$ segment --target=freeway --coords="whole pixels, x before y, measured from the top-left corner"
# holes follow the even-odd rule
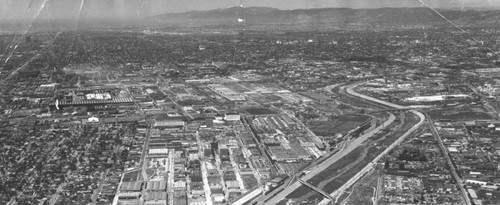
[[[336,190],[332,193],[329,195],[333,198],[337,198],[341,196],[345,191],[355,183],[363,176],[367,173],[372,170],[376,163],[378,161],[390,151],[395,147],[399,145],[400,143],[404,141],[404,139],[416,130],[423,124],[425,120],[425,116],[421,113],[416,111],[411,111],[411,112],[419,117],[419,122],[416,124],[411,128],[395,141],[367,165],[359,172],[347,182],[340,187],[340,188]],[[329,201],[323,200],[321,204],[327,204],[328,202]]]
[[[359,172],[346,183],[340,187],[340,188],[333,192],[330,196],[336,198],[340,197],[342,193],[350,187],[364,175],[371,170],[372,170],[376,162],[378,161],[391,150],[402,142],[408,136],[421,126],[425,122],[426,117],[423,113],[413,110],[410,111],[419,117],[419,122],[412,127],[381,153],[370,163],[368,164]],[[399,105],[381,100],[368,96],[355,92],[354,89],[358,84],[355,84],[347,87],[346,92],[351,95],[370,101],[384,105],[390,107],[403,110],[404,109],[408,109],[408,107]],[[325,199],[319,204],[328,204],[330,200]]]
[[[362,107],[356,106],[353,104],[347,103],[350,107],[361,110],[365,109],[370,112],[375,111],[379,111],[377,110],[384,109],[388,108],[390,107],[382,106],[379,104],[374,103],[370,101],[365,100],[362,98],[356,97],[346,92],[346,87],[350,86],[348,85],[346,85],[342,84],[343,85],[337,86],[335,86],[339,88],[335,90],[337,91],[333,91],[333,87],[331,90],[329,88],[329,93],[336,95],[343,96],[349,98],[357,99],[358,100],[366,104],[367,105],[369,105],[369,108],[368,108],[364,106]],[[347,102],[344,102],[336,100],[337,103],[345,103]]]
[[[360,136],[351,142],[342,150],[333,155],[316,166],[310,169],[311,171],[305,175],[301,178],[304,182],[312,178],[348,154],[356,148],[360,146],[365,140],[374,135],[395,121],[396,117],[391,113],[389,119],[376,128]],[[301,183],[298,181],[294,181],[296,182],[291,183],[289,187],[285,188],[285,189],[274,196],[272,195],[267,195],[273,198],[268,198],[266,204],[276,204],[301,186]],[[258,204],[263,204],[264,202],[262,201]]]
[[[472,204],[465,189],[462,181],[458,175],[454,166],[452,160],[449,155],[446,148],[444,146],[442,140],[439,135],[430,116],[426,112],[424,116],[424,114],[416,111],[411,111],[416,114],[420,117],[421,121],[416,125],[420,126],[423,119],[427,118],[429,122],[433,135],[437,138],[440,148],[443,151],[452,175],[456,181],[459,188],[461,192],[463,198],[467,205],[471,205]],[[399,105],[381,100],[355,92],[354,88],[358,85],[356,84],[347,88],[347,92],[352,95],[362,98],[388,106],[398,109],[407,109],[410,107]]]
[[[392,113],[388,120],[378,127],[361,136],[352,142],[344,149],[340,151],[317,166],[300,179],[306,181],[319,173],[361,145],[367,138],[372,136],[393,122],[397,118]],[[385,150],[375,158],[372,162],[367,165],[359,172],[339,189],[330,194],[331,197],[338,197],[348,188],[374,167],[375,163],[392,149],[399,144],[408,136],[421,126],[425,120],[425,116],[418,111],[412,110],[411,112],[419,117],[420,121],[411,128],[400,137]],[[360,94],[354,91],[354,87],[358,85],[356,84],[347,87],[346,92],[349,94],[362,99],[397,109],[409,109],[407,107],[383,101],[372,97]],[[300,186],[300,182],[293,183],[287,188],[269,200],[266,204],[275,204],[287,196]],[[324,199],[321,204],[328,204],[332,200]]]
[[[348,144],[345,148],[311,169],[311,171],[301,178],[302,181],[307,181],[334,163],[342,158],[361,145],[364,141],[392,123],[396,118],[391,112],[388,120],[378,127],[361,136]],[[363,169],[337,190],[330,194],[331,197],[337,198],[345,191],[369,171],[372,170],[377,161],[378,161],[391,150],[398,145],[408,136],[421,126],[424,123],[426,116],[420,112],[411,109],[411,112],[420,118],[419,122],[412,127],[375,158],[373,161],[366,165]],[[410,107],[403,106],[381,100],[355,92],[354,89],[358,84],[348,86],[345,90],[347,94],[360,98],[366,101],[401,110],[408,110]],[[266,204],[276,204],[295,190],[301,186],[300,181],[294,181],[291,185],[275,195],[270,195],[265,203]],[[327,204],[332,201],[328,199],[324,199],[320,204]],[[262,202],[258,204],[264,203]]]
[[[362,142],[384,129],[389,125],[394,122],[396,118],[393,114],[389,113],[390,117],[386,121],[376,128],[360,136],[348,144],[341,150],[320,163],[321,164],[311,166],[308,170],[312,170],[300,179],[306,181],[310,179],[340,159],[348,154],[353,150],[361,145]],[[296,176],[292,177],[287,181],[289,185],[283,189],[278,188],[265,196],[259,198],[258,203],[259,205],[264,204],[276,204],[297,189],[301,186],[301,182],[292,180],[293,178],[298,177],[299,173]],[[358,85],[348,87],[351,91],[353,87]],[[353,95],[348,90],[347,93]],[[354,96],[358,97],[360,96],[355,95]]]
[[[354,88],[358,86],[358,84],[354,84],[346,88],[346,92],[351,95],[364,99],[370,101],[387,106],[392,108],[401,109],[408,109],[408,107],[399,105],[381,100],[368,96],[358,93],[354,91]]]

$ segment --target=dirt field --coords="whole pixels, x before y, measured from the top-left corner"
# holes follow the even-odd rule
[[[354,129],[365,122],[371,118],[365,115],[357,115],[351,114],[349,115],[343,115],[332,118],[328,121],[317,121],[308,123],[308,125],[313,132],[317,135],[322,136],[332,136],[338,133],[344,133]]]

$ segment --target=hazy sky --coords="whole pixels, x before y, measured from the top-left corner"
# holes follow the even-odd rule
[[[230,7],[235,6],[239,6],[241,0],[0,0],[0,19],[10,19],[57,18],[69,19],[86,18],[140,18],[165,13],[183,12],[194,10],[205,10]],[[283,9],[313,8],[336,7],[365,8],[394,7],[417,7],[423,5],[417,0],[242,0],[245,7],[255,6],[272,7]],[[423,0],[428,4],[437,8],[460,8],[462,4],[466,7],[493,7],[500,8],[500,0]]]

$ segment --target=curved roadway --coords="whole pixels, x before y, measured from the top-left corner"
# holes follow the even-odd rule
[[[367,139],[383,129],[392,123],[397,118],[391,113],[389,119],[375,129],[371,130],[364,134],[360,136],[351,142],[342,150],[338,152],[318,165],[310,169],[311,171],[302,177],[300,178],[304,181],[307,181],[327,168],[332,164],[336,162],[345,156],[358,147]],[[265,204],[276,204],[285,198],[290,194],[301,186],[301,182],[295,181],[291,185],[280,192],[269,200]],[[262,200],[259,204],[264,204]]]
[[[343,150],[340,151],[312,169],[310,172],[301,178],[303,181],[307,181],[349,153],[356,148],[361,145],[361,143],[393,122],[397,118],[391,113],[389,119],[376,128],[364,134],[353,141]],[[413,110],[410,111],[420,118],[419,122],[412,127],[387,148],[372,161],[346,183],[341,187],[329,195],[335,198],[339,197],[344,191],[357,181],[364,175],[371,170],[377,161],[379,160],[392,149],[399,144],[409,135],[421,126],[425,120],[425,116],[423,113]],[[346,88],[346,92],[351,95],[373,102],[397,109],[409,109],[410,107],[403,106],[381,100],[355,92],[354,89],[359,84],[355,84]],[[264,204],[276,204],[301,186],[300,182],[296,181],[270,199]],[[331,202],[329,199],[325,199],[319,204],[327,204]],[[257,204],[263,204],[262,200],[261,202]]]
[[[452,175],[457,182],[458,187],[461,193],[465,203],[468,205],[472,204],[465,189],[462,181],[460,177],[459,177],[446,148],[445,148],[439,135],[434,125],[432,120],[427,113],[423,113],[413,110],[410,112],[412,112],[420,117],[421,121],[418,125],[420,126],[421,122],[427,117],[433,134],[437,139],[441,149],[445,153],[445,157],[450,168],[450,171]],[[346,89],[349,94],[375,102],[388,106],[398,109],[407,109],[412,107],[403,106],[388,102],[381,100],[355,92],[354,89],[358,84],[353,84],[355,85],[350,86]],[[413,128],[408,131],[411,131],[414,127]]]
[[[330,194],[331,197],[336,198],[340,197],[344,191],[345,191],[363,176],[373,168],[377,161],[378,161],[384,156],[391,150],[402,142],[408,136],[421,126],[424,122],[426,118],[424,114],[415,110],[411,110],[411,112],[419,117],[419,122],[412,127],[381,153],[371,162],[368,164],[359,172],[346,183],[342,185],[339,189]],[[390,107],[397,109],[408,109],[409,107],[399,105],[381,100],[368,96],[355,92],[354,89],[358,84],[354,84],[346,88],[346,92],[351,95],[370,101],[384,105]],[[330,203],[330,200],[325,199],[318,204],[326,204]]]

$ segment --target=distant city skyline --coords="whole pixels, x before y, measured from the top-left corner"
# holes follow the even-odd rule
[[[0,0],[0,19],[78,19],[107,18],[142,18],[167,13],[177,13],[198,10],[208,10],[232,7],[241,5],[239,0],[70,0]],[[323,8],[337,7],[358,8],[406,7],[423,7],[423,4],[418,0],[242,0],[244,7],[270,7],[287,10],[294,9]],[[435,8],[485,8],[500,9],[500,0],[425,0],[424,2]]]

